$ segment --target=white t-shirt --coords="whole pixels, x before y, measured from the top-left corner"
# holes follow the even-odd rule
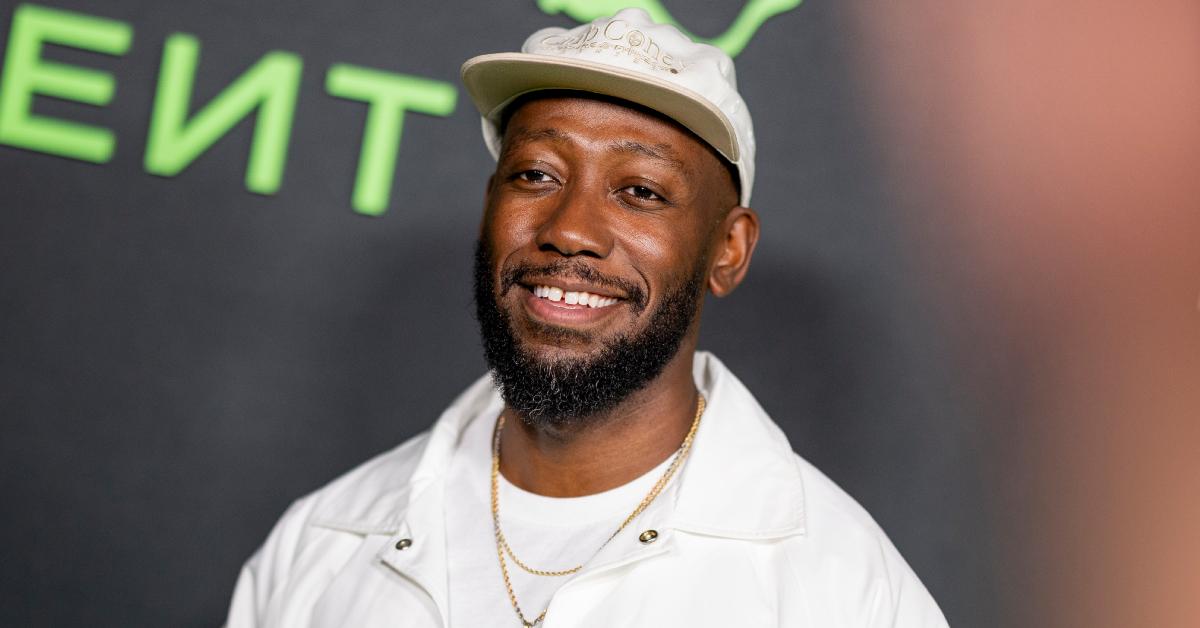
[[[499,567],[490,506],[490,479],[494,417],[479,416],[464,430],[461,445],[454,454],[449,471],[446,498],[447,549],[449,588],[449,625],[455,628],[520,625],[507,594]],[[501,527],[514,553],[530,567],[543,570],[564,570],[587,562],[639,503],[670,464],[670,456],[657,467],[629,483],[601,493],[576,498],[554,498],[534,494],[512,485],[501,475],[499,485]],[[547,577],[525,573],[506,555],[505,560],[516,597],[526,618],[532,622],[548,605],[556,591],[574,576]]]

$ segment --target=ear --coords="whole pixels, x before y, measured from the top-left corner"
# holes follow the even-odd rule
[[[723,297],[732,292],[743,280],[747,272],[759,235],[759,220],[756,212],[749,208],[738,206],[731,209],[723,220],[715,235],[714,261],[709,274],[708,287],[714,296]]]

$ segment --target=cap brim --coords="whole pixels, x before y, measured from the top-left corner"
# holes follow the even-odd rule
[[[733,163],[739,162],[739,153],[733,126],[719,109],[698,94],[686,88],[634,71],[625,70],[604,64],[577,59],[527,53],[497,53],[470,58],[462,67],[462,78],[465,86],[480,113],[489,121],[496,123],[504,107],[525,93],[555,89],[579,90],[620,98],[655,110],[678,122],[706,142]]]

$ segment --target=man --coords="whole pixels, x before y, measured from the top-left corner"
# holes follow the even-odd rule
[[[463,81],[483,116],[485,138],[498,163],[488,185],[475,264],[475,300],[490,373],[462,394],[428,432],[379,457],[294,504],[241,574],[228,618],[231,628],[355,626],[945,626],[937,606],[879,528],[854,501],[797,455],[751,395],[714,356],[696,352],[702,296],[732,293],[747,272],[759,231],[759,218],[748,206],[755,167],[751,120],[736,90],[732,60],[715,48],[692,42],[671,26],[656,24],[641,10],[626,10],[572,30],[545,29],[529,37],[521,53],[484,55],[464,64]]]

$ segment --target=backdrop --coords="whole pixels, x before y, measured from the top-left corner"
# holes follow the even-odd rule
[[[0,4],[0,274],[0,534],[5,540],[0,625],[211,626],[221,624],[237,572],[290,501],[424,429],[457,392],[484,371],[470,304],[470,254],[491,161],[481,141],[478,119],[456,76],[470,55],[515,49],[537,27],[575,24],[602,3],[524,0],[419,2],[48,0],[39,5]],[[976,404],[960,379],[910,254],[913,244],[899,228],[902,209],[882,175],[854,54],[855,27],[838,3],[644,1],[737,53],[739,84],[754,116],[760,145],[754,203],[765,229],[748,281],[732,297],[706,304],[702,346],[717,353],[748,385],[802,453],[867,506],[956,625],[998,626],[986,466],[993,455]]]

